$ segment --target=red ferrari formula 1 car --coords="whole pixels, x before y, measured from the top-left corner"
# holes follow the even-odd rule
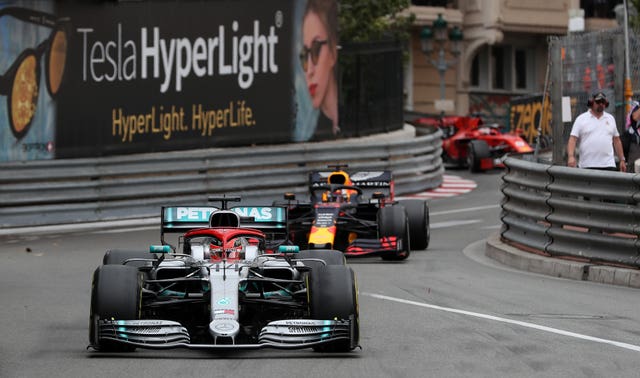
[[[288,211],[288,223],[289,241],[305,249],[336,249],[351,257],[377,255],[386,260],[405,260],[412,250],[423,250],[427,248],[430,236],[429,213],[426,201],[417,199],[398,201],[394,200],[392,175],[390,171],[364,171],[348,173],[342,169],[347,165],[329,166],[333,171],[314,171],[310,173],[310,202],[297,201],[293,194],[285,194],[286,204]]]
[[[485,125],[480,117],[449,116],[438,119],[430,117],[417,118],[411,123],[419,127],[439,127],[443,133],[443,159],[445,163],[454,164],[460,167],[468,167],[471,172],[478,172],[502,166],[502,159],[509,153],[524,153],[533,152],[532,147],[521,137],[513,133],[502,133],[497,124]]]

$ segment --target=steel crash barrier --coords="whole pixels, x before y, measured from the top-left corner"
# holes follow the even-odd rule
[[[442,183],[443,168],[441,158],[441,132],[435,129],[432,134],[416,136],[413,127],[406,125],[403,130],[371,137],[357,138],[326,142],[181,151],[95,158],[71,159],[4,163],[0,165],[0,227],[4,228],[121,219],[131,219],[158,215],[160,206],[185,203],[206,204],[209,196],[226,194],[239,195],[244,199],[282,199],[284,192],[293,192],[303,196],[308,194],[308,171],[315,169],[325,169],[330,164],[349,164],[349,170],[391,170],[394,175],[396,194],[407,194],[437,187]]]
[[[598,264],[632,267],[640,267],[640,247],[638,237],[640,233],[640,174],[579,169],[539,163],[527,156],[506,158],[505,164],[507,168],[502,178],[503,182],[502,188],[503,198],[501,219],[503,224],[500,234],[502,241],[524,250],[552,257],[558,257]]]

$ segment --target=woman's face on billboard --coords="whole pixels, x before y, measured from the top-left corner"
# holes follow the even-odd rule
[[[307,86],[312,102],[314,108],[319,108],[322,104],[327,93],[329,82],[332,78],[335,61],[335,55],[332,50],[333,43],[328,40],[329,36],[325,26],[318,15],[314,12],[309,12],[303,19],[302,37],[304,46],[301,56],[301,60],[307,82]]]

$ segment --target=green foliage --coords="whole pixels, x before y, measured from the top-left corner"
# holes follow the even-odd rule
[[[409,38],[409,29],[415,19],[415,15],[411,14],[404,15],[399,13],[410,6],[410,0],[339,0],[340,4],[339,20],[340,30],[340,36],[342,43],[351,42],[365,42],[392,39],[407,41]]]
[[[410,4],[410,0],[338,0],[340,5],[339,12],[339,26],[340,44],[344,47],[340,54],[340,109],[341,126],[346,135],[358,135],[362,130],[371,129],[376,122],[387,122],[399,113],[400,124],[402,120],[402,64],[408,62],[408,50],[411,26],[415,20],[415,15],[406,11]],[[372,51],[373,45],[385,51]]]
[[[627,4],[629,11],[629,25],[635,30],[636,30],[640,29],[640,0],[628,0]],[[632,17],[633,13],[631,10],[633,7],[636,11],[635,14],[635,18],[633,15]]]

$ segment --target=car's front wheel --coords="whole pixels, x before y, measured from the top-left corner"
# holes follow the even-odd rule
[[[482,159],[487,158],[491,156],[490,150],[488,145],[485,141],[481,140],[471,140],[468,146],[467,162],[470,172],[474,173],[482,171],[481,163]]]
[[[313,268],[320,266],[331,265],[345,265],[345,256],[341,251],[325,249],[321,249],[317,250],[304,250],[295,255],[295,259],[300,260],[307,260],[303,262],[304,264]]]
[[[314,350],[321,352],[347,352],[358,346],[359,336],[359,314],[357,284],[354,272],[350,267],[342,265],[327,265],[313,268],[308,280],[309,305],[311,318],[322,320],[331,320],[335,319],[350,320],[352,324],[353,333],[350,339],[339,340],[326,344],[314,347]]]
[[[93,277],[91,296],[89,336],[91,346],[100,351],[113,352],[126,352],[135,350],[134,347],[107,340],[98,339],[98,324],[101,319],[130,320],[140,319],[141,312],[142,276],[136,267],[124,265],[102,265],[95,270]]]
[[[401,243],[401,248],[397,251],[391,251],[380,256],[385,260],[403,260],[409,257],[411,251],[408,218],[404,206],[400,205],[394,205],[392,206],[386,206],[379,209],[377,221],[378,223],[379,235],[381,238],[388,237],[395,237],[399,239]]]
[[[150,263],[147,261],[143,261],[143,259],[148,260],[155,260],[158,258],[153,254],[148,251],[138,250],[130,250],[114,249],[112,250],[108,250],[103,257],[103,264],[106,265],[114,265],[112,264],[120,265],[124,264],[136,267],[142,267]]]

